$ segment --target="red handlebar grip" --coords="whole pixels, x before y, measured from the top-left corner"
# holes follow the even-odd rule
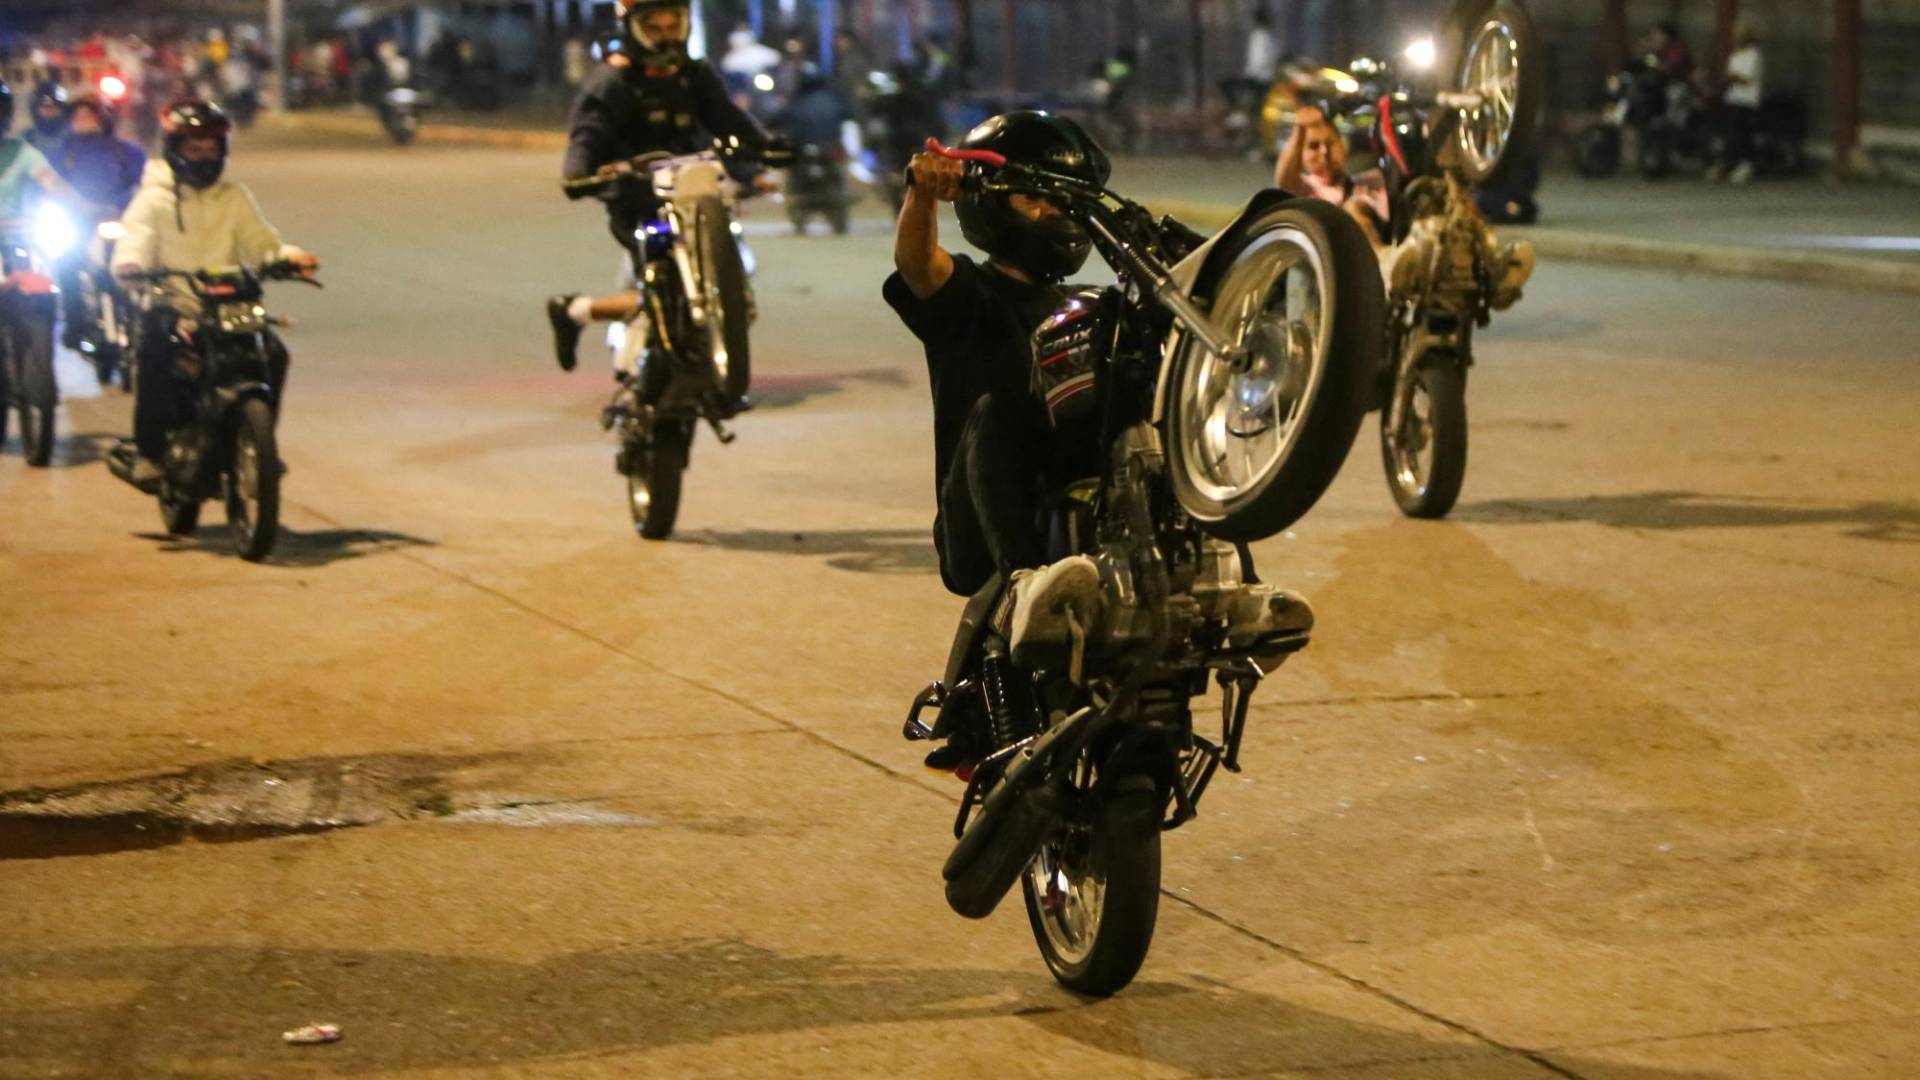
[[[937,138],[929,137],[926,144],[926,150],[931,153],[954,160],[978,162],[998,167],[1006,165],[1007,161],[1005,156],[996,152],[984,150],[960,150],[944,147]]]

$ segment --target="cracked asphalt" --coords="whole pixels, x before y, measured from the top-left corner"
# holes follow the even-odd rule
[[[949,914],[938,886],[958,785],[924,772],[897,732],[911,694],[939,671],[958,609],[935,574],[926,378],[911,341],[879,301],[888,224],[868,209],[850,238],[788,238],[775,206],[747,214],[760,265],[755,361],[762,402],[729,448],[699,437],[676,541],[652,546],[633,538],[596,415],[609,381],[591,342],[571,377],[551,364],[539,300],[612,280],[611,247],[591,209],[562,202],[545,153],[386,147],[263,137],[241,140],[234,167],[287,235],[325,257],[328,292],[281,290],[270,303],[299,322],[281,447],[289,463],[285,536],[268,566],[233,558],[214,509],[194,539],[162,538],[154,506],[108,476],[98,454],[130,410],[70,365],[57,467],[28,471],[8,444],[0,485],[0,1076],[774,1076],[1903,1077],[1920,1054],[1920,693],[1920,493],[1912,467],[1920,311],[1895,296],[1560,264],[1543,265],[1525,302],[1485,331],[1469,391],[1474,446],[1465,496],[1450,522],[1400,520],[1385,489],[1370,426],[1328,498],[1293,531],[1257,547],[1262,574],[1307,593],[1320,616],[1314,643],[1256,698],[1241,775],[1217,782],[1196,822],[1167,837],[1161,927],[1139,981],[1118,999],[1089,1004],[1054,988],[1015,903],[978,925]],[[289,1048],[279,1033],[315,1021],[342,1025],[339,1044]]]

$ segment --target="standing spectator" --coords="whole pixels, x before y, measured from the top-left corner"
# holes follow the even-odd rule
[[[1279,57],[1278,41],[1272,27],[1271,17],[1265,6],[1255,8],[1247,40],[1243,78],[1262,95],[1273,83],[1277,73]]]
[[[1723,97],[1725,132],[1725,154],[1715,174],[1716,179],[1726,179],[1737,184],[1748,183],[1753,177],[1752,148],[1753,134],[1764,87],[1764,64],[1756,30],[1750,21],[1744,19],[1736,24],[1734,40],[1735,49],[1727,59]]]
[[[1647,38],[1645,53],[1654,61],[1669,80],[1684,82],[1691,78],[1694,70],[1694,61],[1689,47],[1679,34],[1675,22],[1662,21],[1655,24]]]
[[[874,69],[866,50],[854,34],[846,30],[839,30],[834,36],[834,83],[842,99],[863,113],[871,93],[870,76]]]
[[[569,37],[563,47],[563,75],[566,85],[576,92],[593,68],[594,62],[586,43],[580,37]]]

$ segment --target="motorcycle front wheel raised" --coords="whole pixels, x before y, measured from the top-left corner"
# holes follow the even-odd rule
[[[273,413],[267,401],[254,397],[244,402],[232,433],[231,462],[226,485],[226,507],[231,541],[241,557],[249,561],[260,561],[270,553],[276,541],[281,478]]]
[[[1333,203],[1296,198],[1251,223],[1220,252],[1222,270],[1202,286],[1212,295],[1211,315],[1218,328],[1249,349],[1248,365],[1239,371],[1190,336],[1183,338],[1172,361],[1164,421],[1172,487],[1183,509],[1209,532],[1226,540],[1251,542],[1275,535],[1303,516],[1327,489],[1346,458],[1367,409],[1384,342],[1385,300],[1377,258],[1357,223]]]
[[[735,401],[746,396],[750,387],[749,321],[750,307],[746,270],[725,204],[717,197],[701,198],[695,216],[695,239],[702,269],[710,278],[708,321],[709,339],[716,372],[724,392]],[[716,339],[711,330],[716,324],[722,329]]]
[[[630,511],[635,531],[643,540],[666,540],[672,533],[677,515],[691,432],[683,424],[664,422],[655,426],[652,436],[646,443],[630,446],[624,458]]]
[[[1131,982],[1145,960],[1154,934],[1161,878],[1161,802],[1155,782],[1147,776],[1129,776],[1085,796],[1092,800],[1085,814],[1064,823],[1045,840],[1021,878],[1030,923],[1040,952],[1057,982],[1073,992],[1094,997],[1111,996]]]
[[[1392,421],[1395,411],[1391,406],[1381,412],[1381,443],[1383,462],[1389,487],[1399,508],[1410,518],[1441,519],[1452,509],[1462,489],[1467,465],[1468,438],[1464,366],[1452,355],[1428,355],[1399,392],[1406,398],[1399,403],[1397,428]]]

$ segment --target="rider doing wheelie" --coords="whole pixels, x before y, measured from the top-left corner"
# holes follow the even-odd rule
[[[580,180],[608,168],[626,168],[631,159],[650,152],[678,155],[705,149],[716,136],[738,145],[752,158],[765,148],[769,139],[759,125],[729,99],[720,75],[706,62],[689,57],[690,0],[622,0],[620,49],[588,78],[573,106],[564,173],[566,180]],[[546,302],[559,364],[565,371],[574,368],[576,347],[582,328],[595,320],[623,319],[640,305],[637,292],[604,297],[562,294]],[[637,182],[608,187],[596,196],[605,203],[611,232],[637,268],[645,262],[635,240],[637,229],[657,213],[658,201],[650,185]]]
[[[163,161],[149,163],[140,189],[122,218],[126,233],[114,251],[115,276],[127,277],[158,269],[190,271],[219,266],[255,267],[274,261],[292,262],[310,273],[320,265],[314,256],[281,240],[245,186],[223,177],[230,150],[231,121],[216,104],[189,98],[172,104],[163,115]],[[134,436],[138,456],[127,478],[138,487],[159,482],[169,434],[191,408],[192,383],[174,372],[175,336],[190,329],[182,324],[199,311],[199,301],[186,284],[176,281],[163,286],[143,312],[138,344]],[[265,333],[275,405],[283,398],[289,360],[284,344],[270,328]]]
[[[1078,555],[1047,566],[1037,518],[1042,492],[1099,472],[1098,439],[1074,428],[1053,429],[1032,389],[1034,331],[1065,299],[1060,283],[1082,267],[1092,247],[1085,229],[1046,199],[1024,195],[964,191],[962,162],[923,152],[910,163],[910,185],[896,231],[895,272],[884,285],[884,298],[924,346],[933,396],[937,507],[933,536],[945,586],[958,595],[973,595],[1000,574],[1016,591],[1010,642],[1016,655],[1027,632],[1045,632],[1067,602],[1090,599],[1100,581],[1092,560]],[[1103,186],[1112,171],[1107,154],[1072,120],[1035,112],[1014,112],[990,119],[968,135],[960,148],[996,152],[1015,164],[1041,167]],[[986,263],[948,252],[938,241],[938,203],[954,202],[964,238],[987,254]],[[949,768],[966,761],[968,748],[949,746],[929,756],[930,766]]]

